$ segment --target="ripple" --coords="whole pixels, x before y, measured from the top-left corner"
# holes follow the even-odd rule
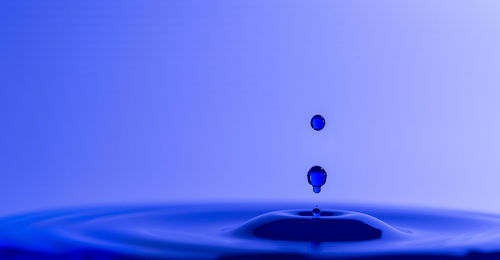
[[[86,259],[145,258],[174,259],[268,259],[284,258],[288,259],[345,258],[373,258],[384,257],[401,258],[430,256],[454,259],[500,259],[500,220],[499,216],[470,212],[409,208],[394,208],[371,205],[356,205],[342,204],[322,205],[321,218],[313,217],[306,204],[275,204],[258,204],[152,205],[73,209],[30,213],[0,219],[0,258],[5,259]]]
[[[377,219],[361,213],[348,211],[323,211],[320,218],[312,218],[312,211],[274,211],[254,218],[237,229],[236,233],[255,237],[275,240],[296,241],[314,241],[315,243],[324,242],[359,241],[369,240],[381,238],[383,229],[386,232],[395,232],[393,228]]]

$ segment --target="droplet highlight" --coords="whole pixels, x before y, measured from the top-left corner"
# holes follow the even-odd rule
[[[309,171],[307,175],[308,181],[313,187],[313,191],[318,194],[321,190],[321,188],[326,182],[327,173],[326,172],[322,167],[318,166],[313,166]]]
[[[319,131],[323,129],[326,123],[326,122],[323,116],[319,115],[314,115],[311,120],[311,126],[314,130]]]

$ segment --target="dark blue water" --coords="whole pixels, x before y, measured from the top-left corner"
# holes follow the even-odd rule
[[[500,216],[470,212],[432,209],[404,208],[394,208],[371,205],[359,205],[339,204],[323,205],[321,211],[315,213],[305,204],[207,204],[203,205],[164,205],[91,208],[73,209],[40,212],[0,218],[0,259],[214,259],[423,259],[500,259]]]
[[[320,115],[314,115],[311,120],[310,124],[313,129],[318,131],[323,129],[326,123],[325,119]]]
[[[322,167],[318,166],[313,166],[308,172],[307,177],[309,184],[313,186],[313,192],[318,193],[321,191],[321,187],[326,183],[327,174],[325,170]]]

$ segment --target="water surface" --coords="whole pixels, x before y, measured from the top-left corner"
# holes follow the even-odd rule
[[[400,208],[369,205],[334,204],[321,206],[320,216],[314,215],[309,204],[256,204],[144,205],[68,209],[32,213],[0,218],[0,259],[140,259],[144,258],[163,259],[358,259],[420,259],[424,257],[434,259],[500,259],[500,217],[494,215],[470,212],[417,208]]]

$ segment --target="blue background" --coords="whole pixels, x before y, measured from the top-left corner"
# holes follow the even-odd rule
[[[345,201],[460,208],[499,212],[500,148],[500,3],[496,1],[274,1],[154,1],[1,1],[0,8],[0,215],[47,208],[89,205],[155,202],[256,201]],[[321,165],[328,173],[328,181],[319,195],[314,194],[306,179],[307,172],[312,165]],[[309,118],[318,113],[326,117],[327,125],[322,131],[312,131]]]

